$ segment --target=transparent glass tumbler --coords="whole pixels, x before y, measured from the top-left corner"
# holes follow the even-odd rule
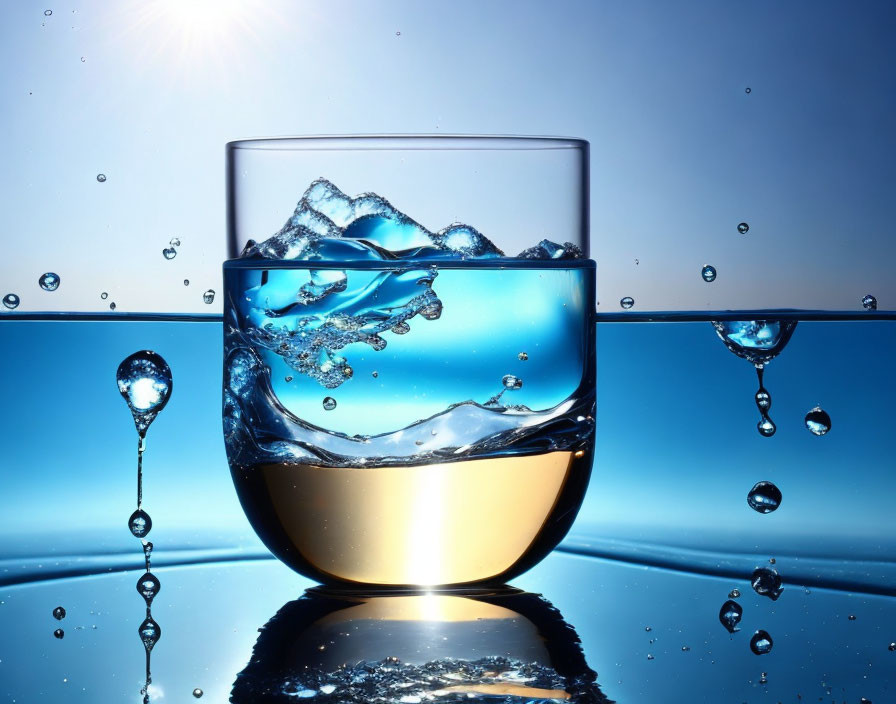
[[[271,552],[299,572],[322,582],[396,586],[500,583],[530,568],[558,544],[573,523],[588,482],[592,463],[595,395],[594,324],[595,268],[588,256],[588,144],[575,139],[410,136],[276,139],[234,142],[228,145],[230,259],[225,264],[224,436],[234,483],[247,516]]]

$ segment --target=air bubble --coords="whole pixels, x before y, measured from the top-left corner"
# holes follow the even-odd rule
[[[293,377],[289,375],[287,375],[284,380],[287,382],[289,382],[293,381]]]
[[[748,223],[744,222],[742,222],[737,225],[737,229],[740,234],[745,234],[749,231],[750,227]]]
[[[766,389],[761,387],[755,394],[755,402],[760,411],[769,411],[771,404],[771,399],[770,395]]]
[[[892,652],[892,651],[896,651],[896,642],[891,642],[888,646],[888,650]]]
[[[172,247],[163,248],[162,252],[164,257],[169,260],[173,259],[177,253],[176,249]]]
[[[212,304],[214,300],[215,296],[215,290],[210,289],[203,293],[203,300],[205,304]]]
[[[20,304],[20,299],[18,295],[11,293],[7,293],[3,298],[3,303],[6,308],[11,309],[15,309]]]
[[[851,615],[848,615],[848,620],[851,621],[855,621],[857,617],[853,614],[849,614]]]
[[[807,428],[811,433],[817,436],[825,435],[831,429],[831,420],[829,415],[821,408],[817,406],[808,411],[804,420]]]
[[[322,404],[324,409],[328,411],[332,410],[336,408],[337,404],[336,400],[330,396],[324,398]]]
[[[620,299],[620,306],[624,309],[630,309],[634,304],[634,298],[627,296]]]
[[[106,175],[102,173],[98,173],[96,177],[96,180],[101,183],[105,182],[107,179]]]
[[[782,499],[782,495],[779,489],[774,483],[766,481],[762,481],[755,484],[748,494],[747,500],[750,507],[759,513],[766,514],[775,511],[780,505]]]
[[[374,370],[372,373],[372,377],[375,378],[377,378],[379,374],[378,375],[378,371]]]
[[[39,284],[42,289],[46,291],[55,291],[59,286],[61,282],[60,276],[52,272],[46,272],[39,279]]]
[[[63,606],[58,606],[54,608],[52,613],[55,619],[60,620],[64,619],[66,615],[66,611]]]
[[[701,274],[704,281],[711,282],[715,280],[717,275],[716,269],[711,265],[707,265],[709,264],[703,266]]]
[[[647,655],[647,660],[655,660],[654,655],[650,654]]]
[[[113,309],[113,312],[116,308],[116,306],[115,302],[111,302],[109,306],[112,311]]]
[[[760,629],[755,632],[750,641],[750,647],[753,653],[757,655],[766,654],[770,652],[773,646],[773,641],[770,635],[765,631]]]
[[[872,295],[869,294],[863,297],[862,302],[863,307],[867,310],[877,310],[877,299]]]
[[[86,57],[82,56],[80,59],[82,63],[85,62],[86,62]]]

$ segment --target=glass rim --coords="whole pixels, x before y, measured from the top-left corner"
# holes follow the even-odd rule
[[[356,134],[352,135],[317,135],[238,139],[226,143],[227,153],[240,150],[281,151],[309,151],[432,150],[462,151],[513,150],[525,151],[534,150],[587,150],[590,146],[588,141],[580,138],[555,136],[460,134]]]

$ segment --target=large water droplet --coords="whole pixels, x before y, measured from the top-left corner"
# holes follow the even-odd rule
[[[760,513],[766,514],[776,510],[780,505],[782,498],[782,494],[776,485],[771,482],[766,481],[762,481],[755,484],[748,494],[747,500],[750,507]]]
[[[770,635],[765,631],[760,629],[755,632],[750,641],[750,647],[753,653],[757,655],[766,654],[770,652],[773,646],[773,641]]]
[[[757,425],[758,430],[761,435],[765,437],[770,437],[774,435],[776,431],[776,426],[770,418],[764,416]]]
[[[209,289],[203,293],[203,300],[205,304],[212,304],[214,300],[215,296],[215,290]]]
[[[153,351],[143,350],[130,355],[119,365],[116,378],[119,390],[126,401],[133,415],[138,433],[142,436],[160,411],[164,408],[168,401],[173,387],[173,382],[169,366],[162,357]]]
[[[106,175],[102,173],[98,173],[96,177],[96,180],[101,183],[105,182],[107,179]]]
[[[620,299],[620,304],[623,309],[630,309],[634,304],[634,298],[627,296]]]
[[[805,425],[814,435],[821,436],[827,433],[831,427],[831,419],[827,412],[817,406],[809,411],[805,417]]]
[[[128,523],[129,529],[134,536],[139,538],[143,538],[151,531],[152,523],[150,516],[146,512],[141,509],[137,509],[130,517]]]
[[[717,275],[716,269],[711,265],[706,264],[702,269],[702,276],[703,280],[707,282],[711,282],[715,280]]]
[[[59,286],[61,281],[59,276],[52,272],[46,272],[39,279],[39,284],[42,289],[46,291],[55,291]]]
[[[737,225],[737,229],[740,234],[746,234],[749,230],[750,229],[749,224],[745,222],[742,222]]]
[[[162,252],[164,257],[169,260],[173,259],[177,255],[177,251],[174,247],[163,248]]]
[[[202,689],[198,688],[195,688],[192,693],[194,697],[198,699],[202,697],[204,693]]]
[[[14,309],[20,304],[20,299],[18,295],[11,293],[7,293],[3,298],[3,303],[6,308],[10,309]]]
[[[138,632],[146,650],[150,652],[161,636],[161,628],[149,615],[139,627]]]
[[[719,619],[722,624],[731,634],[739,630],[738,625],[741,620],[743,612],[743,608],[736,601],[728,600],[722,606],[719,613]]]
[[[325,410],[333,410],[337,405],[336,400],[330,396],[324,398],[322,405]]]
[[[147,572],[139,578],[136,584],[136,588],[138,592],[144,599],[149,606],[160,590],[160,582],[152,573]]]
[[[877,301],[874,296],[869,294],[863,297],[862,302],[863,307],[867,310],[877,310]]]
[[[513,375],[508,374],[502,378],[502,382],[505,388],[509,390],[517,390],[522,388],[523,383],[521,379]]]
[[[62,639],[64,636],[64,631],[61,629],[56,629],[54,632],[54,636],[58,639]]]
[[[66,611],[63,606],[58,606],[52,610],[53,615],[55,619],[60,620],[64,619],[66,615]]]
[[[766,596],[773,600],[777,600],[783,590],[783,586],[781,578],[776,570],[764,567],[759,567],[754,570],[751,579],[751,583],[754,590],[758,594],[762,596]]]

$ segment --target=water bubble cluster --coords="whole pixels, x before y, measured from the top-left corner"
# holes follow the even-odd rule
[[[781,578],[777,571],[773,569],[764,567],[759,567],[754,570],[751,579],[751,584],[755,592],[762,596],[766,596],[773,600],[777,600],[783,591],[783,586]]]
[[[719,620],[729,633],[733,633],[739,630],[738,625],[740,623],[743,613],[743,608],[736,602],[732,600],[728,600],[722,606],[719,613]]]
[[[829,414],[817,405],[807,413],[804,420],[807,428],[811,433],[817,436],[825,435],[831,429],[831,420]]]
[[[46,291],[55,291],[59,286],[61,281],[60,276],[52,272],[47,272],[40,276],[39,280],[39,284],[42,289]]]
[[[704,281],[708,282],[712,282],[716,279],[717,273],[716,268],[708,264],[703,266],[701,274]]]
[[[10,309],[14,309],[19,306],[20,300],[19,296],[13,293],[7,293],[3,298],[3,304],[6,308]]]
[[[766,514],[775,511],[780,505],[782,498],[781,490],[774,483],[767,481],[760,481],[754,485],[748,494],[747,501],[751,508],[760,513]]]
[[[757,655],[766,654],[770,652],[773,646],[773,641],[770,635],[765,631],[760,629],[755,632],[750,641],[750,647],[753,653]]]

